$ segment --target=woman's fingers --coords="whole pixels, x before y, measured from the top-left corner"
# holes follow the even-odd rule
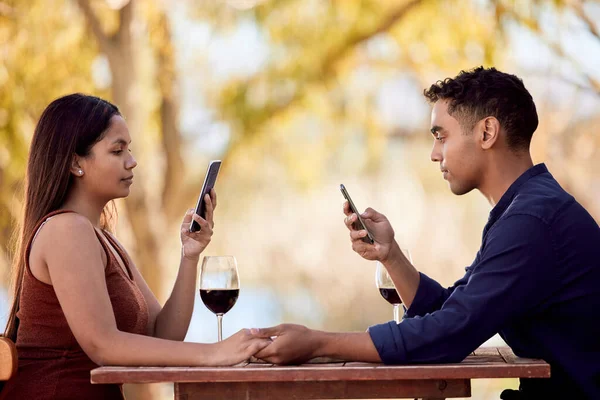
[[[253,338],[251,344],[249,348],[249,356],[253,356],[258,353],[263,351],[263,350],[268,346],[273,342],[269,339],[259,338]]]
[[[193,213],[192,219],[199,225],[201,229],[195,232],[189,232],[188,225],[183,225],[180,231],[188,236],[193,237],[199,237],[197,236],[208,234],[209,236],[212,235],[212,229],[208,222],[197,214]]]
[[[213,208],[214,210],[217,206],[217,194],[214,188],[212,190],[211,188],[210,195],[213,206]]]
[[[210,227],[214,226],[213,219],[214,206],[210,195],[206,193],[204,200],[205,200],[206,208],[205,218],[209,223],[212,226]]]
[[[188,225],[191,223],[194,210],[193,208],[189,208],[184,215],[182,225]]]

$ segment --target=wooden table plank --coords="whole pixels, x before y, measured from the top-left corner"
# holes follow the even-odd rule
[[[473,355],[478,356],[486,356],[497,357],[501,356],[499,352],[498,347],[480,347],[473,352]]]
[[[515,355],[512,350],[508,347],[501,347],[497,349],[507,364],[523,364],[527,358],[521,358]]]
[[[354,363],[292,366],[274,366],[267,368],[263,366],[227,367],[218,368],[208,367],[102,367],[91,371],[91,383],[141,383],[164,382],[281,382],[304,381],[340,381],[434,379],[510,378],[520,377],[535,378],[546,378],[550,376],[550,366],[543,361],[522,359],[518,363],[480,362],[468,359],[464,363],[452,364],[387,366],[380,364]]]
[[[519,358],[507,347],[502,348],[480,348],[462,362],[456,364],[410,365],[393,366],[368,363],[339,362],[331,363],[332,359],[323,359],[321,363],[312,363],[299,366],[275,366],[263,363],[250,363],[246,365],[231,367],[103,367],[91,370],[91,383],[142,383],[165,382],[232,383],[255,382],[315,382],[420,380],[424,379],[439,380],[491,378],[548,378],[550,374],[550,366],[542,360]]]
[[[409,398],[413,399],[418,397],[443,398],[471,397],[470,380],[414,380],[392,381],[375,381],[309,382],[247,382],[225,383],[175,383],[175,400],[200,400],[213,399],[246,400],[285,399],[295,400],[326,399],[338,399]]]
[[[550,377],[550,366],[542,360],[525,359],[516,357],[509,348],[479,348],[462,362],[454,364],[388,366],[381,364],[350,362],[328,359],[314,360],[310,363],[299,366],[276,366],[264,363],[250,363],[228,367],[103,367],[91,371],[91,383],[137,383],[174,382],[175,400],[215,399],[238,400],[261,400],[275,398],[300,399],[415,398],[438,398],[471,397],[470,379],[483,378],[512,378],[516,377],[545,378]]]

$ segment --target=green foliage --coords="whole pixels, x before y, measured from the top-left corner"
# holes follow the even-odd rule
[[[14,0],[2,2],[0,13],[0,220],[0,242],[4,251],[9,249],[9,237],[20,209],[22,182],[26,167],[27,150],[37,119],[47,104],[55,98],[65,94],[78,91],[101,95],[105,94],[95,89],[91,77],[91,64],[97,55],[96,44],[87,37],[80,13],[72,2],[59,2],[60,6],[49,7],[47,1],[35,0],[25,2]]]

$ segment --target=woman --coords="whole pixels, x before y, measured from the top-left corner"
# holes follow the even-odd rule
[[[19,373],[4,386],[0,399],[123,399],[120,385],[90,385],[90,370],[100,365],[191,366],[216,366],[237,364],[264,348],[270,341],[257,338],[244,329],[224,341],[214,344],[184,343],[193,308],[199,256],[211,240],[216,192],[206,196],[206,220],[188,210],[181,225],[182,254],[177,279],[168,302],[162,308],[125,250],[107,228],[107,205],[114,199],[128,196],[133,179],[133,170],[137,164],[129,149],[131,140],[126,123],[115,106],[99,98],[74,93],[56,100],[44,111],[34,133],[28,162],[24,216],[14,268],[14,299],[5,334],[16,342],[19,359]],[[200,232],[190,233],[187,229],[193,218],[201,227]]]

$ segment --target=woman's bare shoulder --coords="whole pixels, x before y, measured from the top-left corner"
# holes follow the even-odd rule
[[[61,251],[66,247],[70,247],[75,244],[78,248],[99,248],[100,245],[95,234],[93,226],[89,219],[80,214],[71,212],[56,215],[47,220],[40,232],[36,241],[43,248],[47,251]]]
[[[56,215],[48,219],[45,224],[45,228],[46,232],[51,231],[56,234],[60,233],[67,234],[86,234],[92,233],[93,235],[94,230],[93,226],[89,219],[80,214],[73,212],[69,212]]]

